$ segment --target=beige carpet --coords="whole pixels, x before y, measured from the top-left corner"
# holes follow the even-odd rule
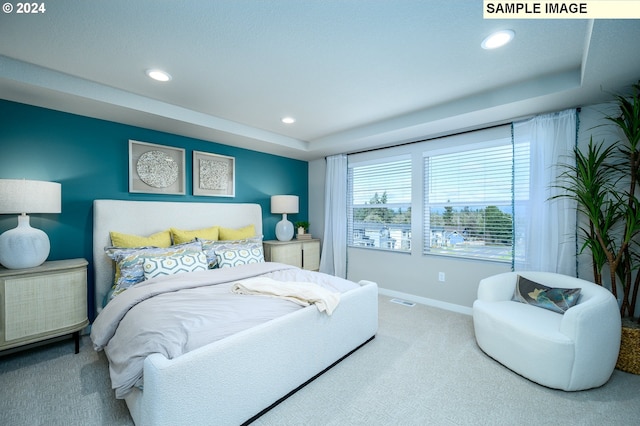
[[[576,425],[640,425],[640,377],[616,370],[607,385],[594,390],[570,393],[548,389],[535,384],[509,371],[482,353],[475,344],[471,317],[420,305],[408,307],[389,302],[389,297],[380,297],[380,330],[375,339],[325,374],[255,421],[254,425]],[[0,358],[0,425],[132,425],[125,403],[115,399],[109,385],[106,358],[92,350],[87,336],[81,340],[81,354],[73,355],[73,341],[67,340]],[[554,360],[539,360],[544,364]]]

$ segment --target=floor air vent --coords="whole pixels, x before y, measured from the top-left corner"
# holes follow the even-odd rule
[[[409,307],[414,307],[415,305],[415,303],[399,299],[395,298],[390,300],[393,304],[394,303]]]

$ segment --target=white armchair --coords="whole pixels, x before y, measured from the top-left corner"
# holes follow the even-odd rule
[[[615,367],[620,346],[621,322],[618,305],[612,294],[606,289],[593,283],[573,277],[547,272],[510,272],[493,276],[480,281],[477,300],[473,303],[473,318],[475,334],[478,345],[485,353],[513,371],[541,385],[567,391],[583,390],[600,386],[607,382]],[[518,275],[549,287],[562,288],[581,288],[580,296],[576,305],[568,309],[563,315],[546,309],[511,300],[514,293]]]

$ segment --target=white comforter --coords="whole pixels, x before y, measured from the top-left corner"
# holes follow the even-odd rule
[[[112,385],[118,398],[124,398],[134,385],[142,388],[142,375],[144,359],[152,353],[159,353],[170,359],[220,339],[302,308],[294,302],[273,297],[235,294],[231,290],[232,285],[240,280],[261,276],[284,282],[312,282],[333,293],[342,293],[359,286],[352,282],[325,274],[308,271],[277,263],[258,263],[229,268],[224,268],[157,278],[140,283],[114,298],[101,312],[92,325],[91,338],[96,350],[104,350],[109,360]]]

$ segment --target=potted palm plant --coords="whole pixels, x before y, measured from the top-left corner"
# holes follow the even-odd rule
[[[620,354],[616,368],[640,375],[640,318],[635,319],[637,298],[640,285],[640,209],[638,181],[640,170],[640,81],[632,86],[631,96],[615,95],[617,114],[605,116],[606,124],[613,124],[620,133],[620,139],[612,144],[595,143],[592,137],[585,152],[575,148],[575,164],[565,164],[557,186],[565,191],[561,197],[570,197],[576,201],[579,213],[584,219],[580,228],[583,251],[588,250],[591,255],[595,283],[608,287],[619,302],[623,326]]]

